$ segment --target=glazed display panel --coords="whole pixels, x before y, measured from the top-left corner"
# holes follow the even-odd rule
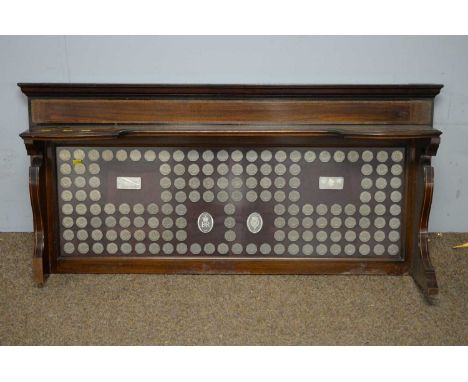
[[[358,148],[326,147],[219,148],[135,147],[56,147],[59,204],[60,240],[60,256],[78,256],[95,257],[112,256],[239,257],[372,258],[400,261],[403,257],[402,234],[404,202],[405,152],[403,147]]]

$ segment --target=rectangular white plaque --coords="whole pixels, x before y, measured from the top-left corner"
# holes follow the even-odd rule
[[[131,189],[135,189],[140,190],[141,188],[141,177],[117,177],[116,179],[116,183],[117,189],[127,189],[127,190]]]
[[[344,183],[344,177],[319,177],[319,189],[341,190],[343,189]]]

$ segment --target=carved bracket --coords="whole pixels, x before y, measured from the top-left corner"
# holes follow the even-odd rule
[[[31,140],[25,140],[26,149],[31,158],[29,172],[29,183],[30,197],[33,215],[34,233],[33,271],[33,280],[38,286],[42,286],[46,280],[49,272],[48,263],[45,252],[45,219],[46,215],[44,203],[45,199],[43,194],[44,184],[43,186],[44,158],[42,144],[38,144]]]
[[[438,286],[435,272],[430,259],[428,244],[428,225],[433,193],[434,181],[434,170],[431,164],[431,157],[436,155],[440,141],[440,137],[433,137],[420,159],[420,168],[422,172],[422,190],[423,196],[419,223],[418,246],[418,252],[413,258],[411,269],[411,273],[415,281],[425,295],[428,299],[438,293]]]

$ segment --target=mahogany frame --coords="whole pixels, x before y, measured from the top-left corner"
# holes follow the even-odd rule
[[[42,285],[50,273],[210,273],[265,274],[370,274],[411,275],[426,297],[437,295],[438,287],[427,244],[427,228],[432,199],[434,171],[431,165],[431,157],[437,153],[441,132],[432,127],[434,98],[443,85],[269,85],[134,85],[112,84],[17,84],[28,97],[30,128],[21,135],[31,160],[29,175],[34,225],[33,280],[38,285]],[[371,147],[400,146],[406,148],[405,204],[402,234],[403,257],[398,260],[352,258],[348,259],[260,258],[238,258],[221,256],[173,257],[60,257],[58,247],[58,217],[55,158],[56,145],[121,146],[188,146],[199,147],[240,145],[245,146],[317,146],[336,145],[345,147],[366,145]]]

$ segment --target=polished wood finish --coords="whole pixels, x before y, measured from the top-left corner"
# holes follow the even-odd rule
[[[91,273],[229,273],[256,274],[411,274],[426,296],[433,296],[438,289],[434,271],[430,262],[427,244],[427,226],[432,197],[433,175],[430,159],[436,152],[441,132],[432,127],[433,99],[442,85],[334,85],[304,86],[198,85],[19,84],[30,103],[30,129],[21,134],[31,158],[30,177],[30,192],[34,218],[35,244],[33,266],[35,283],[42,284],[50,273],[86,272]],[[171,257],[60,257],[58,249],[57,200],[55,146],[68,144],[94,146],[182,146],[186,147],[275,146],[361,146],[380,147],[399,146],[405,148],[407,160],[405,191],[406,205],[403,212],[403,239],[404,251],[402,260],[324,259],[258,258],[246,259],[212,256],[175,258]]]

